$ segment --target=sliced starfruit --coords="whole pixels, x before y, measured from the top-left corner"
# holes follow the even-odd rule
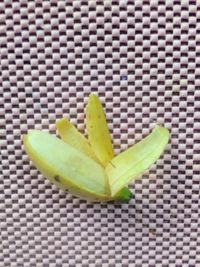
[[[108,164],[106,168],[106,173],[108,177],[111,191],[111,196],[115,195],[125,186],[132,180],[136,178],[140,175],[144,173],[162,154],[169,140],[169,131],[165,128],[161,126],[156,126],[150,134],[140,142],[121,153],[112,159]]]
[[[105,167],[114,156],[114,153],[112,144],[111,139],[107,125],[105,116],[102,105],[99,99],[95,94],[90,94],[88,103],[86,107],[86,125],[89,141],[97,157],[104,167]]]

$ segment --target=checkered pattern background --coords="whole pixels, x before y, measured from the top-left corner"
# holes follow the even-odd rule
[[[200,0],[154,0],[92,1],[34,0],[0,0],[0,267],[49,267],[60,266],[97,267],[119,267],[123,266],[140,267],[200,267],[200,25]],[[134,196],[129,204],[111,203],[92,203],[74,197],[56,188],[35,169],[24,152],[22,145],[22,135],[32,128],[49,130],[55,135],[55,120],[65,115],[84,132],[84,106],[91,91],[97,92],[104,105],[116,152],[125,149],[146,135],[157,122],[163,124],[171,130],[171,140],[164,154],[143,177],[130,185]]]

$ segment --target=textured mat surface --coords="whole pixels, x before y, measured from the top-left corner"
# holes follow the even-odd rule
[[[200,1],[163,1],[129,1],[50,1],[0,0],[0,240],[0,267],[63,266],[85,266],[186,267],[200,267],[200,122]],[[117,152],[139,140],[149,132],[156,122],[163,124],[171,130],[171,141],[163,157],[140,179],[130,185],[134,196],[129,204],[94,204],[72,197],[53,186],[32,166],[23,150],[21,140],[24,133],[33,128],[49,130],[55,134],[55,120],[65,115],[84,132],[84,106],[91,91],[98,92],[107,113],[109,125]]]

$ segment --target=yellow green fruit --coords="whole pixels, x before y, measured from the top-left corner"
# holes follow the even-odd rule
[[[89,97],[88,103],[86,107],[86,125],[88,136],[89,141],[97,157],[104,167],[105,167],[114,156],[114,152],[110,135],[106,121],[106,120],[102,105],[99,99],[95,94],[91,94]]]

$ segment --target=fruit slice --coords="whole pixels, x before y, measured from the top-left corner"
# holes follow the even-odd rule
[[[112,160],[114,156],[114,151],[112,145],[111,139],[108,128],[104,111],[101,103],[99,99],[95,94],[90,94],[88,103],[86,107],[86,125],[89,139],[90,143],[98,158],[101,163],[104,167],[108,164],[108,162]],[[114,197],[115,200],[124,201],[128,201],[131,199],[132,195],[131,191],[127,188],[126,187],[121,189]],[[110,191],[109,182],[108,184],[109,189]]]
[[[56,127],[60,136],[64,142],[72,146],[80,151],[84,153],[91,158],[97,161],[99,161],[98,160],[87,139],[88,138],[85,138],[83,134],[80,133],[72,123],[70,123],[70,121],[64,118],[62,118],[56,122]]]
[[[97,200],[103,201],[108,199],[109,195],[106,185],[106,176],[104,170],[100,165],[90,158],[84,154],[56,137],[45,132],[36,130],[32,130],[26,135],[25,135],[23,140],[26,152],[35,165],[41,173],[48,178],[54,183],[63,189],[67,189],[76,195]]]
[[[169,138],[169,131],[165,128],[160,126],[156,126],[152,132],[148,136],[138,143],[125,151],[121,153],[117,156],[113,158],[106,168],[106,173],[108,177],[111,191],[111,196],[115,195],[125,186],[131,181],[146,171],[160,156],[163,152],[168,142]]]
[[[98,97],[94,94],[91,94],[88,103],[86,107],[86,124],[88,135],[89,141],[97,157],[104,167],[105,166],[106,166],[110,160],[114,157],[114,153],[110,136],[106,121],[105,115],[101,104]]]

